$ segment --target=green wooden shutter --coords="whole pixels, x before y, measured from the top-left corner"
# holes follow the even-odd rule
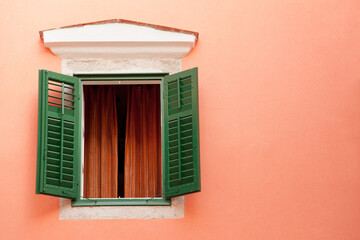
[[[46,194],[68,198],[76,198],[78,194],[80,150],[80,117],[81,109],[80,82],[78,78],[44,70],[39,70],[39,113],[37,174],[36,193]]]
[[[194,68],[176,74],[165,76],[164,89],[164,131],[164,141],[165,157],[164,162],[165,166],[164,185],[164,196],[168,198],[200,191],[200,176],[199,141],[198,96],[198,69]]]

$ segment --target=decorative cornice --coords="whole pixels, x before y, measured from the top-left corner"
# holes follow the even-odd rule
[[[59,28],[40,31],[40,37],[43,39],[45,47],[49,48],[54,54],[64,58],[140,58],[147,57],[180,58],[188,54],[196,44],[198,37],[198,33],[189,31],[157,25],[137,22],[120,19],[113,19],[104,21],[73,25]]]

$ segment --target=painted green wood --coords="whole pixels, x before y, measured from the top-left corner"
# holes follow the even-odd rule
[[[165,76],[163,89],[164,105],[163,117],[164,121],[164,163],[165,167],[164,186],[164,196],[167,198],[201,191],[200,174],[199,137],[198,86],[198,69],[194,68],[173,75]]]
[[[166,199],[171,197],[200,191],[199,137],[198,108],[197,67],[171,76],[166,73],[120,74],[76,74],[76,78],[40,69],[39,76],[39,126],[37,180],[36,192],[46,194],[65,197],[73,199],[72,206],[107,206],[126,205],[130,206],[139,205],[171,205],[170,201]],[[161,100],[162,124],[162,155],[163,197],[151,199],[81,199],[80,194],[80,188],[79,184],[81,177],[80,147],[81,139],[80,135],[81,111],[81,85],[80,81],[108,81],[161,80],[161,90],[164,94]],[[62,159],[64,165],[56,167],[50,164],[60,155],[69,158],[68,150],[65,145],[69,143],[69,134],[65,133],[68,129],[60,133],[60,144],[61,154],[48,150],[55,145],[48,141],[59,142],[47,134],[55,134],[52,130],[57,129],[56,124],[52,125],[53,129],[48,130],[49,118],[60,120],[60,128],[72,121],[74,122],[73,134],[74,152],[73,165],[66,159]],[[63,97],[65,93],[61,88],[61,104],[49,105],[47,92],[49,80],[54,80],[60,84],[73,84],[75,89],[74,96],[74,106],[65,108]],[[46,183],[46,173],[59,175],[58,185],[54,187]],[[170,147],[177,141],[176,149],[180,149],[182,153],[177,152],[178,159],[172,159],[174,155],[170,155]],[[179,81],[179,88],[173,89],[171,85],[173,81]],[[73,176],[74,185],[69,185],[69,175]],[[181,130],[176,130],[175,135],[169,135],[175,128]],[[179,97],[173,95],[174,90]],[[62,177],[60,182],[60,172]]]
[[[40,192],[40,178],[41,160],[41,149],[42,125],[42,100],[43,102],[42,97],[43,93],[42,88],[42,79],[44,78],[44,74],[45,72],[40,70],[39,73],[39,79],[38,98],[38,133],[37,152],[37,165],[36,184],[36,194],[39,194]]]
[[[167,73],[98,73],[96,74],[92,73],[90,74],[83,73],[79,74],[75,74],[73,75],[83,81],[89,82],[94,81],[138,81],[136,80],[143,81],[162,81],[163,77],[169,74]]]
[[[78,196],[79,190],[79,172],[78,163],[80,160],[81,139],[80,138],[80,115],[81,111],[80,98],[80,82],[78,78],[60,74],[44,70],[39,70],[39,112],[38,145],[37,176],[36,193],[51,195],[74,199]]]
[[[74,74],[75,77],[79,78],[81,82],[94,81],[114,81],[116,85],[116,81],[151,81],[155,80],[160,82],[160,92],[163,92],[164,78],[169,73],[94,73],[83,73],[81,74]],[[72,201],[72,206],[76,207],[79,206],[166,206],[171,205],[171,200],[165,198],[164,193],[161,198],[143,199],[145,198],[131,199],[120,198],[116,199],[93,199],[83,198],[79,195],[77,198]],[[164,178],[165,180],[165,165],[163,160],[162,162],[162,185],[165,190]],[[160,103],[161,101],[161,113],[163,117],[164,114],[164,100],[161,96]],[[164,143],[163,139],[161,143],[162,149],[162,159],[164,159]],[[162,127],[161,130],[161,138],[164,139],[164,128]],[[164,119],[162,118],[161,126],[165,126],[164,125]],[[79,162],[79,169],[81,169],[81,162]],[[79,179],[81,179],[81,174],[79,170]]]
[[[157,73],[78,73],[73,75],[78,78],[82,81],[99,81],[97,80],[109,81],[114,80],[114,81],[118,80],[122,80],[122,81],[126,80],[133,81],[137,79],[140,80],[144,81],[149,80],[158,80],[163,77],[167,75],[168,75],[168,73],[161,72]]]
[[[73,207],[82,206],[170,206],[171,204],[171,200],[167,200],[162,198],[134,198],[130,199],[122,198],[117,199],[115,198],[111,198],[107,199],[103,198],[98,198],[88,199],[86,198],[82,199],[78,198],[78,199],[72,201],[72,205]]]

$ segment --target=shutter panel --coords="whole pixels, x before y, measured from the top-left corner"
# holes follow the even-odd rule
[[[198,96],[198,85],[197,81],[198,75],[198,69],[195,68],[172,75],[165,76],[164,89],[164,141],[165,156],[164,163],[165,165],[164,194],[166,198],[187,194],[200,191],[200,176],[199,141]]]
[[[37,175],[37,180],[36,193],[52,195],[67,198],[76,198],[78,195],[79,173],[80,149],[80,115],[81,111],[80,98],[80,82],[78,78],[60,74],[44,70],[39,70],[39,113],[38,144]]]

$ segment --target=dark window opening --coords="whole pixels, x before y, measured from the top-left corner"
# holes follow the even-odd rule
[[[160,85],[84,85],[85,141],[84,174],[84,198],[128,198],[161,197],[162,188],[161,173],[161,150],[160,97]]]
[[[127,103],[127,98],[128,98],[127,94],[128,90],[127,86],[117,86],[116,89],[116,98],[117,116],[118,126],[122,126],[123,127],[118,127],[118,153],[119,151],[118,158],[118,197],[121,197],[120,198],[125,196],[124,189],[124,185],[125,163],[125,143],[126,125]]]

